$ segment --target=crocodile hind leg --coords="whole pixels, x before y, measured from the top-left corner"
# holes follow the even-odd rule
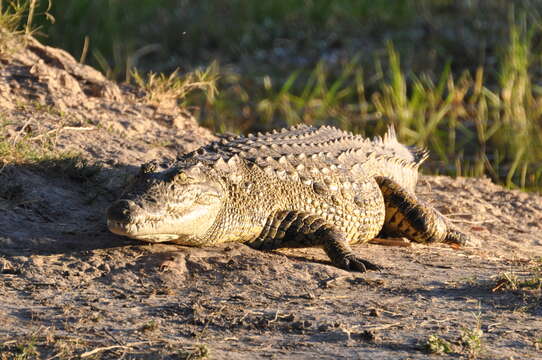
[[[469,237],[450,226],[442,215],[434,209],[420,202],[415,196],[404,189],[392,180],[386,177],[376,177],[376,180],[383,194],[386,208],[386,213],[384,225],[382,233],[389,236],[405,237],[413,241],[421,243],[441,242],[462,245],[469,243]]]
[[[348,270],[353,270],[362,272],[366,272],[368,270],[382,270],[380,266],[363,259],[357,256],[350,247],[344,236],[337,232],[329,229],[325,229],[320,237],[325,240],[322,245],[326,253],[330,258],[333,264],[341,268]]]
[[[342,269],[364,272],[368,270],[381,270],[380,266],[372,263],[357,256],[350,247],[347,240],[343,234],[325,222],[321,217],[302,212],[286,211],[281,211],[269,218],[260,235],[255,241],[246,244],[252,247],[260,249],[270,250],[280,248],[322,247],[334,265]]]

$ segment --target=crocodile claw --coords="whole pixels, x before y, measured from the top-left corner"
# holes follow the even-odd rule
[[[444,243],[454,244],[462,246],[476,247],[480,247],[480,241],[465,234],[455,229],[449,229],[444,240]]]
[[[369,270],[382,271],[383,269],[382,267],[369,261],[364,260],[353,254],[345,256],[340,263],[336,265],[344,269],[352,271],[366,272]]]

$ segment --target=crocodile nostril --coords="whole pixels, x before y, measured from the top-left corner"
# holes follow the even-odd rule
[[[107,218],[110,220],[120,222],[129,222],[134,215],[138,208],[134,202],[130,200],[119,200],[110,207],[108,208],[107,213]]]

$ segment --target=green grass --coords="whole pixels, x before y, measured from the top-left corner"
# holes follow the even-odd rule
[[[446,354],[454,352],[453,345],[449,342],[436,335],[430,335],[424,346],[426,350],[430,353],[435,354]]]
[[[138,65],[140,57],[147,55],[149,51],[156,51],[156,47],[142,42],[143,35],[149,31],[144,25],[155,16],[160,16],[156,13],[161,6],[169,6],[175,2],[171,0],[140,0],[136,2],[130,2],[115,0],[95,0],[91,1],[83,0],[51,0],[53,5],[50,11],[51,17],[55,19],[54,23],[48,21],[42,17],[37,18],[34,22],[40,25],[40,33],[55,44],[59,39],[63,43],[60,47],[70,51],[78,59],[86,59],[110,78],[123,79],[129,79],[132,68]],[[47,0],[41,0],[39,4],[39,11],[43,12],[49,5]],[[84,46],[87,40],[88,49]]]
[[[310,124],[333,124],[368,136],[382,133],[388,124],[394,124],[403,143],[430,148],[432,156],[426,168],[428,172],[467,176],[488,176],[505,186],[538,191],[542,190],[542,88],[537,79],[542,60],[542,4],[526,0],[496,2],[452,0],[391,2],[356,0],[275,1],[258,5],[248,0],[218,1],[204,0],[190,4],[167,0],[139,2],[137,8],[118,0],[54,0],[51,9],[47,1],[19,1],[3,4],[0,22],[11,31],[36,32],[36,25],[46,36],[45,41],[68,50],[102,70],[109,77],[133,82],[145,90],[151,102],[176,104],[193,110],[202,124],[218,131],[246,132],[263,130],[302,122]],[[30,13],[47,14],[57,20],[53,25],[43,16],[32,17]]]
[[[195,2],[181,2],[174,0],[144,0],[133,3],[117,0],[54,0],[50,13],[56,20],[55,24],[36,19],[50,42],[70,51],[79,59],[86,36],[89,40],[88,61],[111,77],[123,80],[127,78],[133,66],[157,72],[171,71],[181,65],[208,62],[214,58],[229,61],[254,52],[261,48],[271,47],[277,38],[290,38],[309,43],[326,42],[327,36],[323,36],[322,30],[340,32],[342,28],[356,29],[359,20],[370,23],[374,19],[381,19],[388,27],[411,21],[417,13],[407,0],[399,0],[392,2],[376,2],[369,0],[344,0],[339,2],[328,0],[287,0],[258,3],[250,0],[203,0]],[[46,8],[46,1],[41,1],[41,8]]]
[[[468,356],[468,359],[476,359],[482,354],[484,350],[483,333],[481,326],[480,314],[474,316],[476,321],[475,326],[471,328],[467,327],[463,327],[461,331],[460,341],[459,342],[462,347],[463,352]]]
[[[501,274],[494,289],[498,290],[503,289],[515,291],[520,290],[525,290],[529,291],[532,290],[536,290],[540,291],[542,288],[542,274],[535,275],[529,276],[520,276],[514,273],[504,272],[506,273]]]
[[[29,162],[38,162],[54,158],[53,150],[50,143],[46,142],[41,142],[39,144],[32,144],[27,140],[31,137],[24,134],[24,130],[21,130],[13,136],[7,136],[6,128],[9,123],[5,121],[0,127],[3,131],[0,135],[0,168],[12,164],[19,164]]]
[[[181,360],[199,360],[211,358],[211,352],[208,346],[204,344],[197,344],[187,349],[178,350],[177,354]]]
[[[426,341],[422,345],[423,349],[432,354],[436,354],[440,355],[447,354],[461,354],[465,355],[467,359],[477,359],[483,354],[484,350],[483,333],[481,325],[481,314],[478,313],[473,315],[475,322],[473,327],[462,326],[458,338],[450,342],[439,336],[435,335],[430,335]]]
[[[206,102],[212,103],[217,95],[216,83],[219,75],[219,69],[217,63],[213,63],[205,69],[196,69],[193,71],[182,74],[177,69],[169,75],[161,74],[150,72],[144,76],[136,69],[132,70],[131,77],[136,86],[144,90],[147,98],[151,103],[174,106],[186,106],[185,102],[191,93],[199,91],[204,95]]]
[[[26,194],[24,187],[20,181],[6,181],[10,176],[12,168],[22,168],[31,169],[46,174],[51,177],[61,178],[81,184],[85,187],[84,199],[87,204],[93,203],[98,196],[109,194],[104,185],[104,178],[99,176],[102,170],[101,166],[86,159],[78,153],[71,151],[60,151],[55,148],[53,134],[46,134],[36,136],[25,131],[24,126],[15,133],[9,134],[7,130],[10,124],[9,120],[0,121],[0,201],[5,200],[5,204],[18,205],[24,203]]]
[[[51,137],[45,136],[37,137],[34,140],[31,134],[26,133],[24,127],[13,135],[9,136],[7,129],[10,124],[8,120],[3,120],[0,124],[0,177],[5,169],[12,166],[20,166],[31,167],[44,172],[57,176],[59,175],[73,181],[83,183],[91,181],[100,173],[101,167],[91,163],[76,153],[68,151],[60,151],[56,150]],[[17,184],[2,184],[5,186],[0,186],[0,197],[9,199],[18,197],[21,190]]]
[[[344,129],[368,135],[382,134],[389,123],[395,125],[401,141],[407,144],[430,148],[433,160],[429,165],[430,171],[460,176],[489,176],[496,182],[512,187],[538,190],[542,189],[542,93],[533,85],[526,69],[531,65],[516,48],[528,49],[530,42],[525,31],[514,25],[511,30],[506,52],[500,61],[500,89],[488,84],[481,66],[473,73],[466,71],[457,77],[452,74],[449,63],[445,65],[436,81],[424,74],[406,76],[401,69],[400,58],[393,45],[389,43],[385,70],[368,85],[356,58],[345,64],[339,73],[335,73],[322,61],[310,72],[296,71],[282,82],[274,83],[271,76],[264,76],[260,83],[247,85],[236,77],[222,83],[223,90],[213,104],[208,104],[202,111],[200,118],[203,124],[218,131],[266,129],[299,123],[337,125]]]
[[[49,138],[45,137],[35,141],[31,141],[32,135],[28,132],[28,128],[25,124],[10,134],[7,129],[12,125],[10,121],[6,119],[0,119],[0,168],[12,164],[18,164],[30,162],[35,163],[56,158],[54,152],[53,145]]]
[[[539,292],[542,290],[542,259],[536,259],[534,265],[530,266],[523,271],[519,272],[512,271],[503,273],[496,277],[496,281],[492,289],[493,292],[506,290],[510,291]]]

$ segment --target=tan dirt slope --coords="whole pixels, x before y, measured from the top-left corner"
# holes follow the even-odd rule
[[[324,359],[349,358],[392,359],[423,359],[432,351],[432,358],[542,359],[542,312],[540,283],[542,276],[542,198],[538,195],[506,190],[487,180],[425,176],[417,189],[421,198],[433,204],[465,231],[480,240],[480,248],[453,249],[446,246],[405,246],[357,245],[356,250],[369,260],[385,266],[384,272],[352,273],[332,267],[320,249],[300,249],[261,253],[236,243],[217,248],[194,249],[179,246],[142,244],[108,233],[103,212],[116,197],[128,177],[142,162],[152,159],[173,159],[176,154],[194,149],[214,138],[184,111],[149,103],[139,91],[107,81],[98,71],[79,64],[64,51],[43,46],[31,39],[27,45],[0,56],[0,108],[3,142],[23,149],[45,149],[45,154],[22,157],[4,151],[0,163],[0,359],[22,358],[163,359],[230,358]]]

